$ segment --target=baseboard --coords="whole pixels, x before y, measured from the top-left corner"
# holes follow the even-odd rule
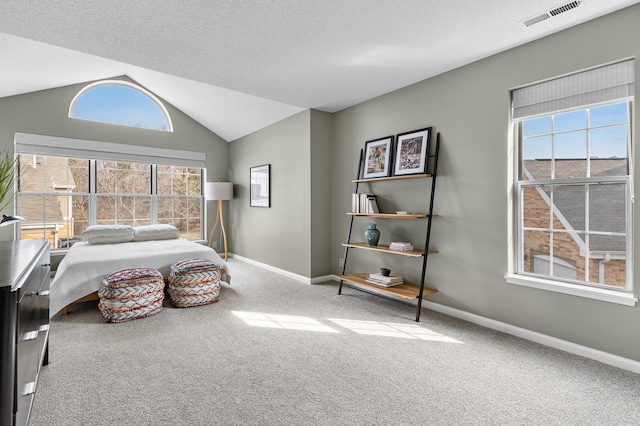
[[[283,275],[306,284],[312,284],[313,280],[307,277],[297,274],[263,263],[235,254],[231,255],[230,253],[230,257],[246,263],[251,264],[276,273]],[[330,275],[325,281],[331,279]]]
[[[494,320],[475,314],[429,301],[423,300],[422,307],[473,323],[481,326],[508,334],[527,340],[597,361],[609,365],[636,373],[640,375],[640,362],[570,342],[502,322]],[[332,279],[336,281],[340,281],[336,275],[332,275]]]

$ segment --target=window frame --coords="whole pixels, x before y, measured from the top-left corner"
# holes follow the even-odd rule
[[[509,236],[510,258],[505,279],[507,283],[608,302],[634,307],[638,300],[634,295],[634,270],[633,257],[634,221],[633,210],[634,146],[635,135],[634,131],[635,101],[633,95],[601,102],[594,102],[568,108],[555,110],[539,114],[515,118],[510,114],[511,129],[510,144],[513,149],[510,155],[513,164],[509,169],[511,191]],[[615,286],[565,278],[545,276],[533,273],[524,272],[524,234],[525,230],[523,200],[524,188],[536,188],[545,184],[557,187],[561,185],[591,185],[601,183],[617,183],[625,185],[625,212],[627,220],[625,226],[626,247],[625,258],[626,279],[624,287],[616,288]],[[585,178],[524,180],[523,172],[524,168],[522,123],[526,120],[557,115],[573,111],[586,110],[587,115],[592,108],[625,102],[628,110],[628,120],[624,124],[627,130],[627,174],[618,176],[590,176]],[[592,126],[589,119],[584,129],[588,132],[601,126]],[[584,214],[589,214],[588,197]],[[552,128],[551,135],[563,133]],[[591,158],[588,153],[584,161],[589,162]],[[587,253],[585,257],[588,261],[591,253]],[[549,209],[555,208],[550,204]]]
[[[149,166],[151,170],[150,205],[151,223],[165,223],[158,219],[157,198],[157,174],[158,165],[186,168],[200,169],[200,183],[199,194],[162,194],[162,197],[190,198],[199,200],[200,206],[200,236],[191,240],[200,242],[205,241],[206,235],[207,204],[204,199],[203,189],[206,181],[206,157],[205,153],[157,148],[150,149],[142,146],[111,143],[23,133],[15,133],[14,151],[16,155],[45,156],[64,158],[73,158],[87,160],[88,192],[76,193],[66,195],[54,194],[46,191],[30,192],[26,190],[17,192],[16,207],[20,209],[20,199],[21,195],[70,196],[87,196],[89,205],[88,220],[88,225],[97,224],[97,199],[100,194],[97,190],[97,167],[96,162],[101,160],[142,164]],[[63,252],[68,249],[55,247],[51,252]],[[109,194],[113,196],[126,196],[131,194]],[[22,238],[18,233],[17,238]]]
[[[628,258],[633,255],[633,249],[632,238],[633,232],[631,182],[631,175],[621,176],[602,177],[598,179],[591,178],[577,179],[550,179],[530,181],[519,180],[516,182],[517,212],[518,217],[517,222],[517,252],[515,274],[538,279],[544,279],[583,286],[598,288],[614,291],[633,293],[633,261]],[[626,221],[625,244],[626,273],[625,286],[618,288],[612,285],[602,284],[589,281],[564,279],[557,277],[546,277],[542,275],[524,271],[524,235],[525,230],[523,213],[524,199],[524,188],[534,188],[540,186],[544,186],[595,185],[600,184],[624,184],[626,201],[625,206]],[[589,235],[603,235],[603,232],[591,231]],[[589,207],[587,203],[584,210],[588,213]],[[560,258],[552,256],[553,261]],[[565,233],[572,233],[570,230]]]
[[[167,109],[161,101],[152,93],[139,85],[123,80],[104,80],[91,83],[82,88],[74,97],[69,105],[68,116],[70,119],[101,123],[147,130],[167,132],[171,133],[174,132],[171,117]],[[167,130],[117,123],[110,120],[91,120],[86,118],[78,117],[73,115],[77,101],[84,95],[94,89],[103,86],[112,86],[110,85],[121,86],[138,92],[147,98],[155,104],[163,115],[166,121],[167,126]]]

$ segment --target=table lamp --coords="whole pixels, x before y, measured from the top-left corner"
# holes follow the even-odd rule
[[[10,216],[4,214],[2,215],[2,219],[0,222],[0,226],[7,226],[13,223],[17,223],[19,221],[25,220],[25,218],[16,215]]]
[[[225,200],[231,200],[233,197],[233,184],[230,182],[207,182],[205,186],[205,200],[218,200],[216,218],[215,223],[211,231],[207,245],[211,246],[213,234],[219,222],[220,222],[224,241],[224,247],[225,261],[228,260],[227,242],[225,229],[223,220],[222,201]]]

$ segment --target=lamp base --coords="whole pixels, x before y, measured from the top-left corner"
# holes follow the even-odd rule
[[[227,261],[228,259],[227,241],[226,236],[226,232],[224,227],[222,207],[222,200],[217,200],[218,202],[216,217],[215,223],[211,231],[208,242],[208,246],[211,246],[213,236],[214,232],[218,225],[218,222],[220,222],[223,236],[224,244],[224,260]]]

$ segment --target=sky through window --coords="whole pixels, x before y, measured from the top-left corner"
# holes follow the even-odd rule
[[[126,126],[165,131],[172,131],[168,116],[159,103],[150,96],[139,89],[124,84],[112,83],[105,83],[86,89],[74,100],[70,113],[71,118],[108,123]]]

